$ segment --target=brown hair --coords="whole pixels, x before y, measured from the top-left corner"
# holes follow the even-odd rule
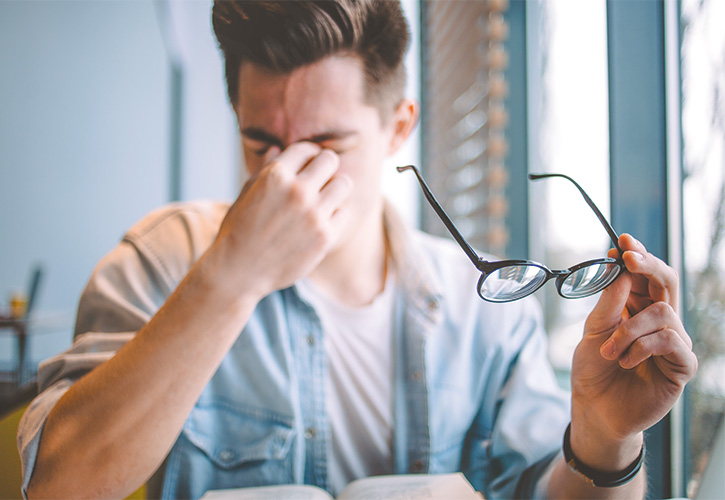
[[[364,66],[365,80],[365,101],[379,109],[383,118],[387,117],[403,97],[405,82],[404,56],[409,42],[408,26],[399,1],[385,0],[241,1],[215,0],[212,13],[213,28],[224,56],[228,94],[232,104],[236,104],[241,62],[248,61],[280,73],[288,73],[302,66],[316,62],[326,57],[339,54],[352,54],[360,58]]]

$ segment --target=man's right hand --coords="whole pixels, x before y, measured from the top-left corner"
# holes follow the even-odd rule
[[[342,205],[352,192],[353,182],[347,175],[338,174],[340,160],[336,153],[309,142],[302,142],[291,145],[281,153],[278,147],[272,147],[266,154],[263,168],[249,179],[238,198],[231,207],[221,226],[218,236],[209,253],[214,255],[230,290],[248,290],[260,298],[275,290],[285,288],[311,272],[320,262],[339,239],[345,227],[346,213]]]
[[[314,269],[340,237],[346,215],[342,205],[352,191],[352,180],[338,173],[340,157],[311,143],[297,143],[280,152],[278,147],[268,151],[264,166],[249,180],[224,220],[214,243],[194,266],[149,322],[110,359],[78,380],[57,403],[46,420],[34,472],[28,491],[30,497],[73,498],[126,497],[139,487],[161,463],[177,438],[197,399],[242,330],[260,299],[274,290],[288,286]]]

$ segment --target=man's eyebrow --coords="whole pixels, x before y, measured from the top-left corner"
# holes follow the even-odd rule
[[[263,130],[255,127],[247,127],[242,130],[241,133],[244,136],[248,138],[256,141],[263,142],[284,147],[282,140],[271,134],[270,134]]]
[[[241,131],[242,135],[250,139],[284,147],[283,141],[274,135],[256,127],[248,127]],[[353,130],[335,130],[333,131],[325,132],[300,140],[319,144],[326,141],[343,139],[358,134],[358,132]]]
[[[339,131],[332,131],[319,134],[313,136],[303,140],[315,143],[321,143],[327,141],[344,139],[351,136],[358,134],[358,131],[348,130],[341,130]]]

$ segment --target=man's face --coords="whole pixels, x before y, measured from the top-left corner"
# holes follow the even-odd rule
[[[394,125],[382,123],[378,109],[364,102],[364,77],[362,63],[355,57],[334,56],[295,70],[288,74],[277,74],[252,63],[243,63],[240,69],[240,85],[235,109],[240,126],[246,167],[250,175],[257,173],[264,165],[265,156],[270,151],[282,150],[296,142],[309,141],[336,152],[340,158],[340,172],[347,175],[354,181],[354,190],[345,207],[351,209],[355,219],[359,219],[381,200],[381,167],[383,159],[391,153]]]

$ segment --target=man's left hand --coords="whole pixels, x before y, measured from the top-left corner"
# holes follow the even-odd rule
[[[584,336],[575,352],[572,370],[572,447],[579,458],[594,467],[617,470],[630,463],[641,442],[641,432],[655,424],[669,412],[697,370],[697,359],[692,350],[692,343],[678,315],[678,278],[676,272],[659,259],[646,251],[645,246],[626,233],[618,238],[627,270],[602,293],[598,303],[586,321]],[[609,257],[616,257],[619,251],[612,249]]]

